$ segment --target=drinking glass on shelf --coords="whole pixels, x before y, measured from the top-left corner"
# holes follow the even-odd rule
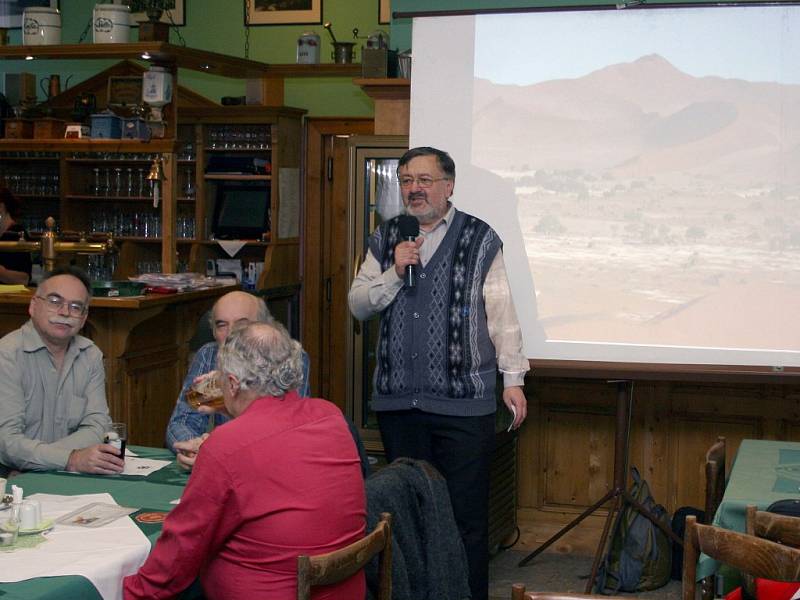
[[[185,170],[185,185],[183,190],[185,198],[194,198],[195,194],[194,172],[190,167]]]
[[[145,197],[145,169],[141,166],[138,170],[138,197]]]
[[[41,173],[38,178],[38,188],[37,193],[42,196],[48,195],[49,189],[49,176],[45,173]]]
[[[94,176],[94,183],[92,191],[95,196],[101,196],[101,189],[100,170],[98,167],[93,168]]]
[[[58,172],[50,174],[50,195],[57,196],[59,193],[59,188],[60,178]]]
[[[220,127],[212,127],[209,131],[209,144],[211,149],[218,149],[221,145],[221,137],[222,135]]]
[[[118,197],[122,195],[123,190],[122,177],[122,168],[117,167],[114,169],[115,175],[115,186],[114,195]]]
[[[104,170],[104,178],[103,191],[102,195],[107,196],[111,195],[110,173],[110,169],[106,168]]]
[[[127,197],[131,197],[135,196],[134,190],[133,167],[127,167],[127,188],[126,193]]]

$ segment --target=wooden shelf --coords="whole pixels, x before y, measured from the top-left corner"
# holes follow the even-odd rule
[[[46,161],[53,162],[59,160],[59,156],[56,152],[51,156],[14,156],[0,155],[0,160],[7,161],[7,160],[16,161]]]
[[[125,44],[83,44],[40,46],[0,46],[0,59],[25,59],[30,56],[36,59],[112,59],[121,60],[125,59],[146,60],[159,64],[175,64],[180,67],[230,78],[258,78],[268,76],[270,67],[265,63],[161,42],[138,42]]]
[[[152,202],[153,198],[150,196],[125,196],[103,195],[99,196],[93,195],[69,194],[64,197],[68,200],[72,200],[84,202],[113,203],[131,203]],[[191,203],[195,202],[195,198],[178,197],[176,201],[183,203]],[[53,199],[59,198],[54,195]]]
[[[130,236],[116,236],[112,239],[116,242],[152,243],[162,243],[163,239],[162,237],[152,237]],[[195,242],[195,238],[176,238],[176,244],[181,245],[190,244]]]
[[[158,64],[175,64],[180,67],[230,78],[269,78],[273,79],[319,77],[355,77],[361,74],[361,63],[340,64],[336,63],[312,65],[294,64],[271,64],[163,42],[136,42],[124,44],[75,44],[44,46],[0,46],[0,59],[25,59],[29,57],[36,59],[114,59],[118,60],[129,59],[151,61]]]
[[[97,165],[98,162],[109,163],[130,163],[148,165],[152,164],[152,159],[148,158],[105,158],[101,159],[97,158],[86,158],[83,157],[79,158],[69,158],[65,159],[67,163],[76,164],[92,164]]]
[[[204,151],[211,153],[242,153],[246,154],[263,153],[269,153],[272,149],[271,145],[263,148],[216,148],[208,146],[204,147]]]
[[[269,241],[263,241],[249,240],[245,242],[245,247],[265,247],[269,246],[273,243]],[[245,241],[243,240],[205,240],[197,242],[201,245],[206,246],[219,246],[219,243],[222,242]]]
[[[46,194],[17,193],[14,194],[19,198],[31,201],[41,200],[42,201],[54,201],[60,199],[60,195]]]
[[[342,64],[336,63],[328,64],[273,64],[269,65],[267,75],[269,77],[294,78],[331,77],[352,77],[360,75],[362,71],[361,64],[357,63]]]
[[[272,175],[261,175],[227,174],[215,174],[211,175],[207,174],[203,176],[205,180],[218,180],[241,181],[268,181],[272,179]]]
[[[397,78],[355,78],[352,83],[361,87],[367,95],[374,99],[387,99],[406,100],[410,99],[410,80]]]
[[[410,122],[410,80],[394,78],[361,78],[352,80],[374,101],[374,119],[375,127],[374,131],[376,135],[408,135]]]
[[[72,152],[138,153],[166,153],[175,152],[178,143],[173,139],[162,139],[146,141],[136,140],[102,140],[85,138],[83,139],[57,139],[47,140],[25,139],[0,139],[0,152],[17,151],[39,152],[44,151]]]

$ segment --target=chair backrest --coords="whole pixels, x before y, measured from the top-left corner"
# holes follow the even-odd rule
[[[688,516],[686,520],[686,528],[684,540],[684,557],[682,582],[683,592],[683,600],[694,600],[695,596],[697,561],[701,552],[731,567],[753,576],[780,581],[800,581],[800,550],[745,534],[707,525],[697,524],[695,516]]]
[[[376,555],[380,554],[378,583],[379,581],[378,600],[391,600],[391,514],[382,512],[374,530],[362,539],[334,552],[315,556],[299,555],[297,562],[297,600],[309,600],[311,587],[322,585],[328,585],[344,581],[358,572]]]
[[[746,511],[746,532],[750,535],[766,539],[796,548],[800,548],[800,517],[796,517],[757,510],[756,506],[748,505]]]
[[[796,548],[800,548],[800,518],[757,510],[756,505],[748,505],[746,509],[746,534],[762,538]],[[744,585],[751,597],[755,598],[756,585],[753,576],[745,575],[743,579]]]
[[[705,512],[705,522],[708,524],[712,523],[715,514],[722,500],[725,488],[726,466],[726,438],[719,436],[717,440],[709,449],[706,454],[705,461],[706,487]]]
[[[604,600],[631,600],[637,597],[631,594],[624,596],[602,596],[571,593],[545,592],[527,592],[524,584],[512,584],[512,589],[511,600],[596,600],[601,597]]]

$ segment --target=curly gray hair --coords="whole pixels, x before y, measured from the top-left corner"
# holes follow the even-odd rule
[[[253,391],[260,395],[281,396],[291,390],[299,388],[303,383],[302,350],[300,343],[292,339],[284,326],[276,321],[270,323],[252,323],[240,329],[234,330],[227,338],[218,355],[218,370],[222,373],[232,374],[237,378],[243,391]]]

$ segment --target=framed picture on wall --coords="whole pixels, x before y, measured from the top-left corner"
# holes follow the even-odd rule
[[[172,8],[165,9],[159,21],[171,25],[181,26],[185,25],[185,0],[171,0]],[[137,26],[139,22],[148,20],[146,12],[135,12],[131,14],[131,24]]]
[[[59,8],[58,0],[0,0],[0,28],[20,28],[22,25],[22,15],[25,8],[34,7],[42,7]]]
[[[245,0],[245,25],[274,25],[297,24],[318,24],[322,22],[322,0]]]
[[[391,0],[379,0],[379,16],[378,20],[379,24],[389,24],[391,20]]]

